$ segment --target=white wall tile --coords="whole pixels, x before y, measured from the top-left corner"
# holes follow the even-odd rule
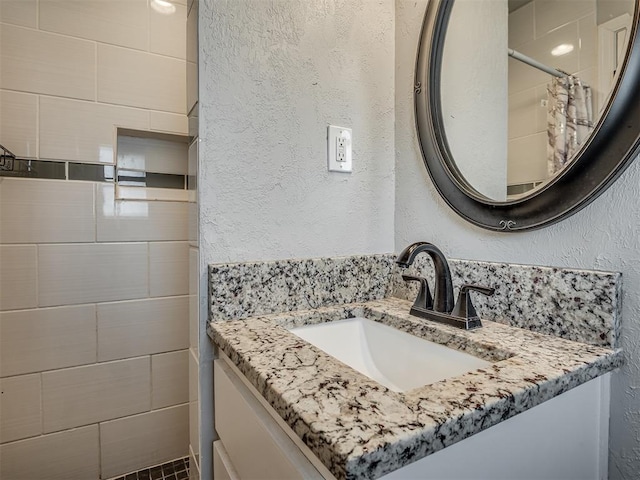
[[[199,250],[196,248],[190,247],[189,252],[189,346],[197,353],[199,349]]]
[[[190,5],[186,21],[187,22],[186,33],[186,58],[188,62],[197,63],[198,59],[198,33],[197,29],[198,25],[198,9],[192,9]]]
[[[115,147],[115,126],[144,130],[148,128],[149,120],[147,111],[137,109],[57,98],[41,97],[40,102],[40,156],[44,158],[74,160],[85,162],[104,163],[113,163]]]
[[[49,243],[72,242],[95,242],[94,188],[94,184],[86,182],[71,182],[55,180],[37,180],[4,178],[0,190],[0,217],[3,223],[0,233],[0,243]]]
[[[199,459],[200,444],[200,440],[199,389],[199,364],[197,358],[195,357],[193,349],[189,349],[189,356],[189,435],[191,448]]]
[[[198,171],[198,157],[199,151],[198,142],[197,140],[190,143],[188,149],[188,173],[190,176],[197,177]],[[197,190],[197,183],[194,183],[188,187],[191,190]]]
[[[572,52],[560,57],[551,56],[551,50],[556,46],[563,43],[572,44],[578,47],[578,34],[577,21],[557,29],[533,42],[531,42],[520,46],[519,51],[524,54],[531,57],[544,64],[570,72],[576,72],[579,68],[579,49],[577,48]],[[509,58],[509,90],[511,94],[547,83],[551,80],[548,74],[516,60]]]
[[[35,245],[24,245],[18,246],[0,245],[0,281],[0,310],[9,310],[37,307],[37,251]],[[0,189],[2,185],[2,179],[0,179]]]
[[[545,132],[508,141],[508,184],[514,184],[545,180],[547,177],[547,163],[546,156],[547,136]]]
[[[98,101],[103,102],[151,109],[182,114],[186,114],[186,86],[185,61],[107,45],[98,44]],[[136,75],[123,75],[123,72],[136,72]]]
[[[55,0],[57,1],[41,1],[39,15],[40,29],[86,39],[144,50],[148,48],[147,0],[103,1]]]
[[[35,28],[37,27],[37,0],[0,0],[0,21],[4,23],[28,27]]]
[[[523,44],[534,40],[534,2],[531,2],[509,14],[508,35],[508,43],[509,48],[516,49]]]
[[[509,95],[508,104],[508,113],[509,117],[508,130],[508,137],[511,139],[533,134],[536,133],[536,127],[537,111],[540,107],[537,103],[536,88],[532,88],[521,92]]]
[[[138,355],[157,353],[188,348],[188,296],[176,297],[98,304],[97,308],[98,322],[98,357],[100,361],[131,357]]]
[[[198,247],[199,238],[199,207],[197,202],[198,174],[198,141],[193,141],[189,147],[188,156],[189,154],[188,165],[188,174],[189,202],[190,200],[189,208],[188,231],[189,233],[188,238],[191,246]]]
[[[198,309],[199,299],[197,294],[192,294],[194,295],[189,295],[189,342],[190,348],[193,348],[197,353],[199,350],[199,314]]]
[[[548,109],[546,105],[543,105],[543,101],[546,102],[547,100],[547,85],[537,86],[535,90],[536,96],[536,132],[542,132],[547,131],[548,125],[547,113]]]
[[[198,4],[196,3],[192,9],[190,6],[187,22],[187,31],[186,35],[187,41],[187,63],[186,67],[187,73],[187,112],[191,112],[198,99],[198,69],[197,65],[198,59]]]
[[[175,57],[184,60],[186,57],[186,34],[187,6],[175,4],[176,10],[172,15],[163,14],[156,11],[152,8],[149,9],[149,52]]]
[[[6,444],[0,446],[0,478],[10,480],[27,480],[44,479],[48,480],[95,479],[99,478],[99,436],[97,424],[86,427]]]
[[[199,225],[198,217],[199,213],[199,208],[198,203],[194,201],[190,197],[188,205],[188,223],[189,233],[188,238],[190,246],[197,248],[199,243],[198,235]],[[197,191],[193,190],[189,190],[189,195],[197,196]]]
[[[178,295],[187,295],[189,284],[189,246],[188,242],[154,242],[149,244],[149,256],[150,296],[154,297]]]
[[[0,46],[0,60],[2,67],[0,74],[0,88],[91,100],[95,100],[95,46],[92,42],[4,24],[2,28]]]
[[[187,133],[185,110],[184,62],[144,53],[152,82],[133,80],[138,92],[124,94],[116,84],[115,95],[137,99],[136,107],[151,108],[155,111],[73,100],[95,100],[95,43],[67,37],[67,35],[145,49],[150,37],[155,52],[179,57],[184,38],[175,43],[169,41],[167,31],[184,29],[184,24],[168,19],[153,19],[153,32],[148,32],[147,0],[127,0],[126,9],[107,9],[108,2],[40,1],[40,28],[63,35],[2,25],[0,87],[69,98],[40,97],[38,119],[38,96],[10,91],[2,91],[0,135],[17,155],[35,157],[41,141],[40,158],[111,163],[114,149],[114,126],[182,133]],[[147,245],[40,245],[40,277],[36,276],[36,246],[1,246],[0,309],[36,307],[39,277],[42,305],[119,300],[149,295]],[[44,421],[47,432],[143,411],[151,407],[151,359],[145,358],[45,372]],[[96,361],[95,306],[82,305],[3,313],[0,317],[1,376],[78,365]],[[73,182],[58,191],[51,181],[19,183],[12,179],[0,185],[1,242],[63,243],[95,241],[94,190],[87,201],[87,184]],[[92,426],[2,445],[1,478],[99,478],[98,427]],[[150,207],[146,222],[135,216],[111,221],[104,216],[98,229],[103,240],[187,240],[186,203],[159,202]],[[159,304],[153,319],[146,317],[154,331],[138,332],[143,339],[127,355],[138,355],[149,336],[152,348],[188,347],[188,297],[177,298],[148,300]],[[154,409],[178,400],[187,401],[187,351],[153,356]],[[41,433],[39,382],[37,391],[24,396],[27,400],[19,406],[30,415],[4,415],[19,404],[3,400],[1,442]],[[0,0],[2,22],[37,27],[37,0]],[[182,428],[183,449],[160,462],[187,454],[188,432],[187,405],[160,449],[175,450],[176,432]],[[180,86],[180,100],[171,99],[162,85],[153,91],[157,81]],[[6,434],[8,418],[20,420],[18,433]],[[19,379],[38,379],[40,374],[2,379],[3,387]],[[158,317],[167,316],[180,310],[165,327],[158,328]],[[180,416],[162,409],[154,420]],[[134,54],[133,70],[139,77],[140,67]],[[118,66],[114,82],[122,78],[123,67]],[[144,98],[148,91],[161,105]],[[136,463],[129,470],[140,468],[144,464]],[[31,415],[36,404],[38,419]],[[35,135],[40,120],[40,139]],[[184,5],[177,8],[186,16]],[[144,406],[135,406],[142,399]]]
[[[37,157],[37,107],[38,97],[34,95],[19,93],[4,90],[0,92],[0,127],[0,137],[2,144],[16,155],[24,157]]]
[[[143,170],[150,172],[184,175],[188,174],[188,144],[184,142],[152,138],[133,137],[120,135],[118,139],[117,158],[117,163],[119,167],[128,169]]]
[[[188,405],[183,405],[107,422],[101,423],[100,432],[102,478],[108,478],[135,470],[141,465],[154,465],[188,455]]]
[[[99,242],[118,241],[152,241],[187,240],[187,214],[188,206],[187,202],[139,201],[115,200],[114,187],[108,184],[97,184],[97,238]]]
[[[0,391],[2,396],[0,403],[0,443],[4,443],[41,434],[42,430],[41,403],[41,390],[40,375],[34,374],[0,379]]]
[[[199,98],[198,93],[198,65],[194,62],[187,62],[186,67],[187,74],[188,93],[187,106],[189,113],[193,109]]]
[[[189,480],[200,480],[200,468],[198,462],[198,460],[194,454],[194,453],[190,448],[190,461]]]
[[[598,35],[595,12],[590,15],[579,20],[578,25],[579,40],[580,52],[579,56],[580,62],[580,70],[598,66]]]
[[[536,0],[535,5],[535,29],[536,37],[538,38],[572,21],[596,11],[596,0],[581,1],[571,0]]]
[[[134,414],[149,410],[150,404],[150,360],[148,356],[132,359],[47,372],[42,374],[43,419],[44,431],[49,432],[80,426]]]
[[[38,296],[39,306],[51,306],[133,299],[146,297],[148,292],[147,247],[146,243],[130,243],[126,244],[73,244],[39,245],[38,278]]]
[[[172,114],[163,112],[149,111],[149,128],[152,130],[186,135],[188,132],[188,119],[186,115],[178,114]]]
[[[82,306],[63,307],[7,312],[0,313],[0,377],[55,369],[92,363],[96,361],[96,313],[94,305],[80,305]]]
[[[151,407],[153,410],[189,402],[189,350],[181,350],[181,351],[155,355],[151,356],[152,386]]]
[[[144,187],[128,186],[118,185],[116,188],[116,199],[121,200],[127,200],[148,201],[152,202],[156,201],[171,202],[187,202],[189,194],[187,190],[182,189],[168,188]]]

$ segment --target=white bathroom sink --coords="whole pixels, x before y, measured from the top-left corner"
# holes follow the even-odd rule
[[[354,369],[392,390],[398,392],[405,392],[415,388],[460,375],[490,365],[491,363],[473,356],[415,336],[380,323],[363,318],[355,318],[293,328],[289,331]]]

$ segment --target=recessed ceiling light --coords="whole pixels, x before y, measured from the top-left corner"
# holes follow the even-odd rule
[[[150,4],[153,9],[159,13],[167,15],[175,13],[176,9],[175,5],[171,2],[166,0],[151,0]]]
[[[573,44],[560,44],[551,50],[551,54],[554,56],[561,56],[569,53],[573,51],[575,49],[574,48]]]

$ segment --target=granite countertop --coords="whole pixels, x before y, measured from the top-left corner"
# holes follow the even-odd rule
[[[614,369],[622,365],[621,351],[571,341],[485,320],[481,329],[467,331],[410,316],[411,302],[395,298],[378,300],[222,322],[212,322],[209,326],[209,335],[283,419],[338,479],[376,478],[448,446]],[[491,366],[401,393],[391,391],[340,362],[287,331],[290,327],[354,317],[363,316],[493,362]]]

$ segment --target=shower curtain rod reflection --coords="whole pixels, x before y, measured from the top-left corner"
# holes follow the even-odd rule
[[[544,64],[515,50],[508,48],[508,56],[545,72],[551,75],[559,78],[563,78],[569,75],[557,69],[555,69]]]

